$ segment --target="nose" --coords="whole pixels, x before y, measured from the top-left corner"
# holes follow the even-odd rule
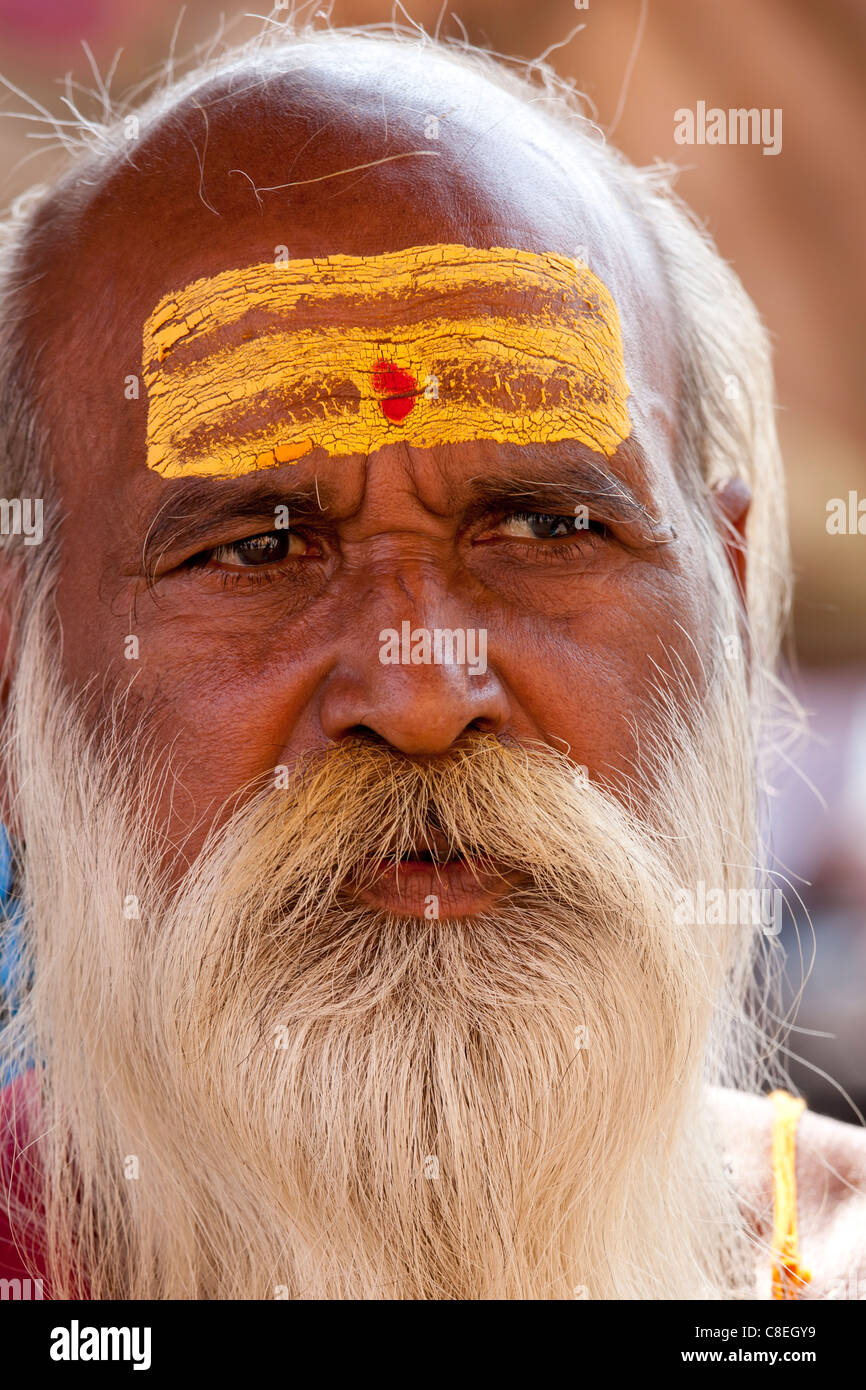
[[[333,671],[321,701],[320,716],[324,735],[335,741],[357,733],[371,732],[407,756],[434,756],[447,752],[466,731],[500,734],[509,722],[509,698],[501,681],[489,664],[483,673],[473,674],[468,664],[432,661],[412,663],[412,646],[416,655],[423,642],[413,624],[411,643],[399,642],[399,661],[381,661],[384,639],[380,637],[373,643],[354,642],[352,654]],[[435,653],[435,629],[429,629],[429,650]],[[400,629],[387,629],[403,638],[409,625],[404,623]],[[392,637],[390,656],[397,651]]]

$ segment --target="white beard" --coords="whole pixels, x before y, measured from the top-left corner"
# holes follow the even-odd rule
[[[13,701],[16,820],[23,845],[22,892],[34,986],[3,1046],[45,1059],[39,1120],[50,1282],[57,1296],[76,1292],[73,1264],[91,1297],[324,1298],[748,1298],[754,1274],[747,1239],[708,1112],[707,1082],[733,1079],[730,1059],[750,1051],[738,1026],[751,946],[741,928],[675,926],[678,884],[748,885],[743,846],[751,843],[748,742],[741,702],[730,689],[706,695],[701,736],[689,737],[668,711],[645,821],[600,786],[581,784],[560,754],[472,739],[473,759],[444,758],[424,769],[379,747],[340,745],[285,791],[262,790],[220,826],[179,885],[169,886],[159,856],[143,749],[104,728],[94,737],[55,678],[37,619],[24,645]],[[449,839],[530,873],[531,881],[486,915],[460,921],[402,919],[344,899],[346,878],[393,843],[407,845],[432,814]],[[140,916],[123,915],[133,894]]]

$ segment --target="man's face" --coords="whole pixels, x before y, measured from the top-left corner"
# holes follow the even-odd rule
[[[65,507],[58,600],[67,677],[109,691],[134,679],[128,714],[156,730],[178,776],[163,818],[186,863],[227,800],[280,767],[364,729],[415,759],[441,756],[468,730],[553,746],[615,787],[632,775],[641,731],[650,717],[649,682],[681,665],[698,682],[710,632],[706,572],[697,535],[675,473],[675,358],[654,259],[622,211],[595,206],[591,175],[583,188],[569,187],[528,147],[497,163],[474,149],[463,128],[438,143],[436,159],[400,158],[355,179],[328,179],[333,170],[376,161],[384,149],[374,101],[360,96],[353,128],[313,140],[303,158],[303,185],[285,194],[251,191],[285,182],[286,144],[256,137],[255,110],[233,118],[211,110],[206,202],[191,179],[189,139],[167,131],[152,138],[156,154],[115,176],[76,223],[74,308],[46,293],[41,321],[55,384],[48,407],[62,448],[55,462]],[[194,281],[266,262],[285,246],[291,262],[328,255],[373,257],[406,247],[456,243],[571,256],[578,244],[614,303],[624,348],[631,435],[607,455],[582,441],[467,439],[419,447],[407,436],[365,455],[316,449],[294,462],[227,477],[165,477],[147,465],[148,393],[142,375],[143,327],[160,301]],[[439,629],[486,634],[486,670],[436,662],[383,663],[381,633]],[[490,309],[483,284],[432,294],[430,308],[469,322]],[[488,889],[470,887],[455,868],[435,875],[456,915],[489,905]],[[380,906],[415,912],[431,890],[433,870],[420,868],[411,888],[382,884]],[[275,397],[253,409],[255,426],[278,434],[288,408]],[[312,308],[314,327],[340,332],[340,309],[327,299]],[[373,306],[371,326],[386,339],[401,319],[400,308]],[[516,322],[534,328],[531,293],[509,306]],[[236,348],[254,332],[246,322],[226,327],[223,344]],[[279,112],[299,148],[305,122]],[[518,181],[539,195],[502,197]],[[48,263],[48,286],[59,286],[57,260]],[[506,377],[494,405],[509,408]]]

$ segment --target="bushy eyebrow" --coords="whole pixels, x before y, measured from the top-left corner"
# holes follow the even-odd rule
[[[566,444],[554,447],[532,446],[522,451],[523,459],[530,467],[523,476],[518,476],[514,466],[501,473],[489,468],[470,482],[478,504],[493,506],[544,500],[547,507],[561,495],[561,504],[572,512],[578,504],[586,505],[598,520],[640,525],[660,544],[673,538],[674,533],[663,517],[654,515],[621,474],[597,462],[581,448],[570,447]],[[649,478],[649,469],[643,449],[636,440],[630,439],[617,451],[625,470],[642,479]]]
[[[278,507],[287,507],[293,525],[300,521],[320,520],[325,513],[320,503],[316,485],[290,487],[264,475],[252,478],[248,475],[236,480],[220,480],[209,477],[188,478],[179,483],[164,501],[148,526],[141,553],[143,572],[151,583],[163,554],[181,545],[191,546],[208,541],[221,526],[245,521],[261,523],[266,530],[269,519],[272,525]]]
[[[534,470],[525,478],[485,475],[471,482],[471,504],[475,510],[501,508],[505,506],[535,504],[538,509],[560,506],[571,512],[580,504],[587,506],[597,520],[641,525],[656,530],[660,524],[627,485],[602,469],[593,470],[584,465],[573,469],[558,468],[555,476],[547,476]]]

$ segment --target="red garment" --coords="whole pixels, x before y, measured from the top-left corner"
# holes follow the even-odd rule
[[[35,1170],[26,1136],[26,1126],[37,1079],[35,1070],[30,1070],[7,1086],[0,1094],[0,1279],[42,1280],[42,1297],[49,1297],[40,1261],[31,1243],[25,1245],[13,1233],[9,1215],[10,1196],[27,1203],[35,1211],[38,1200],[36,1193]]]

